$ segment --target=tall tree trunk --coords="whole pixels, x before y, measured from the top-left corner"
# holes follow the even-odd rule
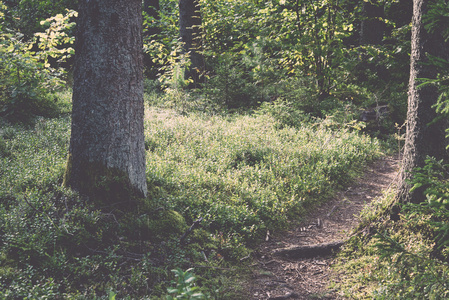
[[[381,45],[383,39],[385,28],[384,22],[382,20],[384,17],[384,9],[383,4],[378,4],[377,0],[370,1],[363,1],[363,12],[361,25],[360,36],[360,44],[363,45],[371,44],[372,45]]]
[[[413,170],[417,167],[424,167],[426,156],[432,156],[438,159],[447,158],[447,153],[445,149],[445,130],[447,123],[444,119],[434,123],[437,116],[436,112],[432,106],[436,103],[438,96],[438,92],[437,87],[428,85],[419,87],[419,78],[436,78],[437,74],[437,68],[429,62],[429,55],[440,57],[445,57],[444,45],[442,36],[435,34],[431,34],[424,28],[422,19],[428,8],[430,0],[414,0],[414,7],[412,29],[410,68],[410,75],[409,88],[406,137],[403,160],[398,189],[398,199],[403,202],[408,201],[418,203],[426,199],[422,189],[418,189],[411,192],[411,187],[409,181],[413,175]]]
[[[147,14],[148,16],[158,20],[160,19],[159,13],[160,7],[160,1],[158,0],[144,0],[143,3],[143,9]],[[147,33],[145,34],[151,35],[156,34],[160,32],[160,28],[156,27],[150,27]]]
[[[201,36],[200,27],[202,23],[200,7],[198,0],[179,0],[180,35],[181,39],[184,44],[184,51],[190,55],[190,66],[185,75],[186,78],[191,78],[194,82],[192,86],[196,86],[196,84],[202,82],[202,73],[204,69],[204,59],[201,53]]]
[[[159,72],[160,66],[153,62],[153,58],[151,53],[144,53],[144,57],[145,75],[152,79],[156,79]],[[159,11],[160,11],[160,0],[143,0],[143,9],[145,13],[146,11],[147,16],[156,20],[160,19]],[[149,42],[152,38],[152,36],[159,34],[161,32],[161,28],[153,24],[148,27],[144,32],[143,38],[145,42]]]
[[[80,0],[79,5],[75,49],[76,53],[75,64],[73,94],[72,127],[68,161],[65,177],[65,184],[82,193],[95,199],[110,202],[126,202],[134,196],[147,196],[145,169],[144,129],[143,122],[144,113],[143,92],[142,47],[142,0]]]
[[[399,28],[405,25],[407,25],[411,22],[413,14],[413,0],[400,0],[396,1],[392,1],[389,5],[389,10],[385,13],[387,14],[387,18],[391,20],[395,23],[395,28]]]
[[[361,46],[368,45],[382,45],[386,27],[383,20],[385,16],[384,9],[384,4],[379,2],[378,0],[374,0],[370,1],[363,1],[360,29],[359,43]],[[389,72],[382,63],[380,63],[379,58],[373,57],[365,47],[359,48],[360,54],[360,61],[356,68],[359,70],[359,80],[363,81],[367,80],[368,73],[367,71],[375,73],[380,80],[389,81]]]

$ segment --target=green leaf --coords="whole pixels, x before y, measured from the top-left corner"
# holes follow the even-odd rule
[[[109,293],[108,299],[110,300],[114,300],[116,299],[116,295],[117,295],[114,291],[110,290]]]

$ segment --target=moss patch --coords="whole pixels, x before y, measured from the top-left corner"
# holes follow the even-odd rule
[[[175,235],[180,237],[185,231],[188,227],[184,218],[180,213],[173,210],[162,210],[149,214],[145,214],[136,219],[135,216],[128,220],[131,227],[138,227],[133,231],[141,233],[141,238],[148,240],[155,240],[153,241],[166,240],[167,237]]]

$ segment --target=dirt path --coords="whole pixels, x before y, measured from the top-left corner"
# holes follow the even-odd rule
[[[257,263],[254,267],[252,280],[248,286],[248,292],[252,300],[299,299],[339,299],[332,292],[327,290],[331,271],[330,267],[333,261],[332,257],[322,257],[318,256],[311,258],[290,259],[274,254],[280,249],[321,244],[345,240],[360,221],[358,217],[363,207],[389,187],[397,175],[398,162],[397,158],[386,157],[369,166],[363,177],[356,182],[349,188],[339,193],[330,201],[317,208],[308,216],[307,221],[300,226],[279,236],[274,235],[266,242],[260,246]]]

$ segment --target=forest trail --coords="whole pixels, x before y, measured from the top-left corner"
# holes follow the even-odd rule
[[[345,241],[360,221],[359,216],[362,209],[374,199],[382,195],[384,191],[390,188],[395,180],[398,172],[399,161],[397,157],[385,157],[368,166],[363,176],[346,189],[337,193],[334,198],[313,210],[301,225],[281,235],[273,235],[258,248],[257,260],[252,270],[252,277],[247,287],[248,298],[254,300],[307,299],[342,299],[328,290],[329,279],[332,275],[331,265],[335,259],[331,256],[316,256],[308,258],[289,258],[278,254],[286,249],[319,245],[326,245],[325,250],[334,244],[331,243]]]

